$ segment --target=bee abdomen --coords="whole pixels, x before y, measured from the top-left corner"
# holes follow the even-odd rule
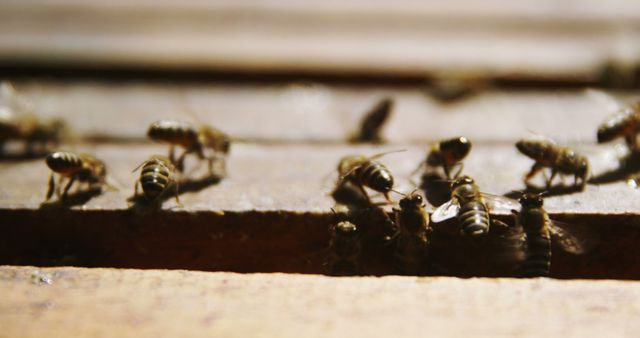
[[[170,179],[170,171],[165,165],[159,162],[150,162],[143,166],[141,173],[140,180],[145,196],[150,199],[154,199],[163,192],[169,183]]]
[[[466,235],[475,236],[480,236],[486,234],[489,229],[489,215],[485,206],[480,201],[470,201],[462,206],[458,216],[458,219],[462,230]]]
[[[635,127],[635,117],[631,110],[624,110],[616,114],[609,118],[609,120],[599,127],[597,133],[597,139],[598,143],[602,143],[610,141],[618,137],[623,135],[628,132],[633,132],[632,128]]]
[[[77,155],[73,153],[69,152],[55,152],[47,156],[46,161],[47,166],[53,171],[59,173],[63,174],[67,174],[72,173],[82,168],[83,162],[81,158]]]
[[[551,246],[550,239],[539,234],[533,234],[527,233],[527,258],[523,263],[521,268],[523,277],[544,277],[549,275],[551,256]]]
[[[178,121],[168,120],[162,120],[154,123],[149,127],[147,134],[150,139],[157,141],[161,141],[176,144],[185,145],[189,145],[197,140],[197,132],[193,126],[187,123]]]
[[[367,186],[377,191],[382,192],[386,192],[390,191],[394,184],[394,180],[389,170],[383,165],[379,163],[372,161],[362,166],[359,177],[362,184]]]

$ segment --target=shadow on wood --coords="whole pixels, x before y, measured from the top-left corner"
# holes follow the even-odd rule
[[[176,196],[175,189],[176,189],[175,184],[170,184],[156,199],[151,201],[142,194],[135,195],[128,198],[126,201],[133,202],[132,209],[143,208],[160,208],[163,202]],[[216,185],[221,181],[222,177],[214,175],[196,179],[186,179],[178,184],[178,196],[187,193],[200,191],[212,185]]]
[[[41,209],[72,208],[70,207],[86,204],[89,200],[102,194],[103,191],[101,187],[92,187],[91,189],[78,191],[67,195],[66,199],[60,199],[53,201],[47,201],[43,202],[40,206]]]
[[[555,185],[548,188],[531,185],[527,185],[526,189],[520,190],[514,190],[503,194],[503,196],[517,200],[521,197],[523,193],[527,193],[544,194],[545,197],[558,196],[579,193],[583,191],[582,187],[579,185]]]
[[[615,169],[601,174],[597,176],[591,178],[588,182],[592,184],[604,184],[613,183],[619,181],[626,180],[630,175],[640,171],[640,152],[632,152],[627,156],[620,159],[620,165]]]

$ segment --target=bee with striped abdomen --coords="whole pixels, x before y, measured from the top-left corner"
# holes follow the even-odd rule
[[[394,101],[390,98],[384,98],[376,104],[363,118],[359,129],[350,139],[351,142],[356,143],[369,142],[374,143],[378,143],[382,142],[382,138],[380,134],[382,128],[392,112]]]
[[[540,194],[524,193],[519,200],[520,206],[519,210],[512,210],[516,217],[517,224],[521,227],[525,234],[525,258],[520,267],[521,273],[523,277],[545,277],[549,275],[551,263],[551,242],[552,234],[561,248],[570,253],[575,254],[583,254],[586,250],[585,244],[576,237],[568,232],[557,226],[558,223],[551,220],[543,207],[543,199]]]
[[[447,179],[451,179],[451,171],[455,166],[459,166],[458,171],[454,174],[454,178],[458,177],[463,168],[463,164],[462,160],[467,156],[471,148],[471,143],[466,137],[455,137],[457,138],[448,139],[433,143],[425,161],[414,171],[414,173],[425,167],[442,167]]]
[[[510,207],[506,210],[510,210],[519,205],[506,198],[482,193],[473,179],[468,176],[461,176],[454,180],[451,185],[451,200],[442,205],[435,210],[431,217],[432,222],[438,223],[451,218],[456,217],[462,233],[473,238],[478,238],[482,237],[488,233],[492,224],[502,224],[498,221],[490,218],[488,205],[503,208]]]
[[[185,158],[188,154],[193,153],[201,160],[207,160],[208,164],[209,174],[213,175],[213,161],[221,156],[223,160],[228,154],[230,150],[231,139],[228,135],[221,131],[210,126],[202,125],[197,128],[189,123],[173,120],[161,120],[151,124],[147,133],[148,137],[154,141],[166,143],[170,144],[169,158],[176,166],[179,171],[183,171]],[[175,160],[175,146],[179,146],[185,149],[179,158]],[[208,151],[212,151],[214,154],[204,154]]]
[[[350,275],[355,275],[359,273],[360,269],[360,257],[362,246],[359,232],[356,225],[348,221],[342,221],[335,224],[330,227],[329,258],[330,273],[337,276]]]
[[[400,209],[394,209],[395,217],[396,232],[395,239],[396,243],[395,257],[399,267],[405,274],[412,275],[416,275],[424,271],[428,257],[429,243],[429,237],[432,231],[429,225],[429,216],[425,209],[425,203],[422,196],[414,192],[402,198],[399,202]]]
[[[584,190],[589,172],[589,160],[584,156],[580,155],[570,148],[560,146],[550,139],[542,138],[522,139],[516,143],[516,148],[522,153],[535,161],[531,169],[524,178],[525,184],[529,185],[529,180],[537,173],[545,168],[550,168],[551,172],[551,176],[545,181],[548,189],[551,185],[553,180],[559,172],[562,175],[573,175],[575,179],[574,185],[578,187],[578,180],[580,180],[580,188]]]
[[[368,157],[364,156],[346,156],[341,159],[338,166],[338,173],[340,176],[336,185],[340,185],[347,181],[352,183],[362,191],[364,195],[370,200],[369,196],[364,189],[365,186],[382,193],[389,202],[390,200],[389,194],[393,187],[394,183],[394,179],[390,171],[382,164],[373,160],[389,153],[387,152]]]
[[[175,189],[175,196],[176,202],[180,205],[178,193],[178,182],[176,178],[176,168],[167,157],[159,155],[153,155],[146,161],[141,164],[135,169],[132,171],[134,172],[141,168],[141,172],[139,180],[134,184],[134,196],[138,196],[138,185],[141,185],[145,197],[150,201],[154,201],[168,188],[173,184]]]
[[[597,139],[598,143],[604,143],[623,137],[628,147],[631,151],[638,151],[637,135],[640,130],[640,104],[635,104],[635,105],[622,108],[620,110],[608,117],[604,123],[600,125],[597,131]]]
[[[45,201],[49,200],[53,194],[55,189],[59,198],[64,201],[67,197],[68,192],[70,188],[76,180],[83,183],[87,183],[90,186],[97,184],[101,187],[105,185],[107,176],[106,167],[103,162],[88,154],[78,154],[63,151],[61,152],[55,152],[47,156],[45,161],[47,165],[52,171],[50,177]],[[64,179],[69,179],[62,194],[60,192],[60,187]],[[56,189],[55,174],[57,173],[59,177]]]

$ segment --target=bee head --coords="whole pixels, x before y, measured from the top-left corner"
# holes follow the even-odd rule
[[[463,176],[456,178],[451,184],[451,188],[452,190],[462,185],[469,184],[473,184],[475,183],[473,179],[471,177],[467,176]]]
[[[355,237],[357,234],[357,229],[356,225],[350,222],[346,221],[342,221],[338,223],[334,226],[334,231],[337,235],[345,237]]]
[[[541,195],[541,194],[528,193],[524,193],[520,198],[519,201],[523,208],[533,208],[542,207],[543,205],[543,199]]]
[[[419,208],[424,207],[424,200],[423,198],[420,194],[414,193],[402,198],[399,202],[399,204],[402,209],[413,208]]]

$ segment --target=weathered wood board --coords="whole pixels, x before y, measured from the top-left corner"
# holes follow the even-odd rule
[[[416,337],[435,335],[442,337],[537,337],[542,336],[593,337],[611,336],[622,337],[636,337],[640,332],[635,320],[640,314],[640,286],[638,282],[531,279],[527,280],[393,277],[375,278],[337,278],[298,275],[211,273],[179,271],[156,271],[60,268],[53,269],[2,267],[0,271],[0,289],[5,290],[0,300],[0,337],[94,337],[98,336],[141,337],[175,336],[188,337],[216,336],[233,337],[300,337],[387,337],[391,336]]]
[[[71,211],[53,202],[41,206],[49,173],[42,160],[0,163],[3,180],[0,208],[0,262],[15,264],[105,266],[149,268],[180,268],[233,271],[326,272],[326,249],[328,241],[328,226],[335,220],[330,209],[335,204],[329,196],[336,176],[330,176],[341,156],[348,154],[371,154],[387,150],[398,149],[398,145],[381,147],[364,146],[276,145],[235,144],[228,160],[229,177],[219,182],[199,179],[204,173],[204,164],[193,176],[195,180],[183,185],[182,207],[177,206],[169,192],[161,210],[129,201],[137,175],[130,171],[151,154],[166,152],[163,146],[118,144],[76,148],[93,153],[105,161],[120,191],[107,191],[97,196],[82,193],[71,198]],[[589,228],[598,246],[586,255],[574,256],[555,249],[552,276],[567,278],[640,278],[640,272],[634,264],[640,256],[636,242],[640,236],[640,215],[635,202],[640,192],[620,181],[599,185],[588,185],[585,192],[575,192],[547,198],[546,205],[554,218],[568,221],[583,229]],[[460,237],[455,222],[437,225],[433,245],[433,260],[441,267],[431,273],[462,276],[514,276],[517,261],[500,262],[512,243],[502,239],[500,231],[491,234],[488,246],[473,246]],[[518,154],[513,146],[481,143],[476,145],[466,162],[465,173],[472,175],[486,192],[501,194],[524,188],[521,178],[531,164],[530,160]],[[392,247],[385,245],[375,217],[363,215],[359,224],[367,229],[364,274],[383,274],[396,273],[392,260]],[[410,180],[410,172],[424,159],[425,146],[405,145],[406,151],[382,158],[397,179],[396,189],[410,193],[415,187]],[[593,157],[593,169],[602,171],[615,167],[614,156]],[[428,200],[433,201],[433,191],[427,190]],[[510,210],[493,210],[497,213],[508,214]],[[421,182],[418,174],[413,180]]]
[[[345,141],[367,111],[383,97],[390,96],[396,100],[393,112],[382,134],[390,142],[399,143],[432,141],[463,134],[473,141],[512,142],[535,133],[545,135],[564,142],[587,144],[595,143],[597,127],[612,113],[616,111],[616,105],[635,102],[640,97],[634,92],[613,92],[613,96],[619,99],[618,103],[604,95],[592,94],[582,89],[567,90],[549,89],[510,90],[488,88],[462,100],[448,104],[441,103],[430,96],[430,88],[413,86],[355,85],[326,84],[310,82],[291,82],[256,84],[232,82],[196,83],[136,81],[100,81],[78,80],[60,81],[41,79],[14,81],[17,91],[31,102],[35,111],[45,117],[61,117],[67,120],[76,137],[100,137],[108,139],[144,140],[149,124],[159,119],[168,118],[207,123],[218,127],[236,138],[261,142],[341,143]]]

